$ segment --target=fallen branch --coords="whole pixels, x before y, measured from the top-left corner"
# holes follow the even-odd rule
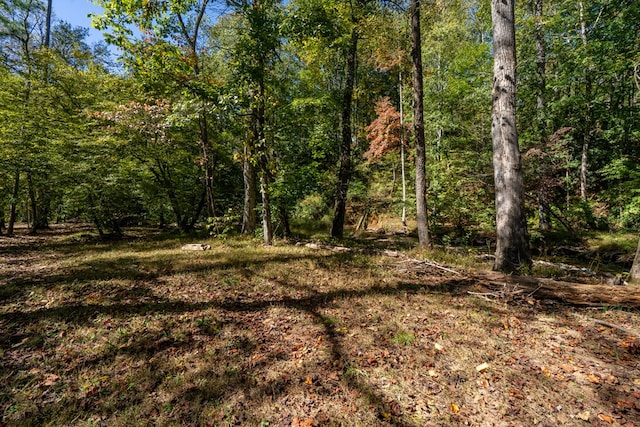
[[[640,333],[627,329],[618,325],[613,324],[608,322],[596,319],[592,319],[595,323],[601,325],[621,331],[626,334],[640,339]]]
[[[578,306],[602,307],[607,306],[617,306],[636,309],[640,308],[640,288],[632,285],[626,286],[595,284],[587,284],[577,283],[525,276],[510,276],[495,272],[483,272],[475,275],[479,279],[491,282],[516,284],[530,292],[528,296],[532,296],[560,301]]]

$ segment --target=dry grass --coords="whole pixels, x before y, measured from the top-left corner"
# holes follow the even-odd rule
[[[640,325],[638,313],[612,310],[586,312],[542,301],[487,301],[470,294],[479,284],[471,275],[456,276],[435,268],[402,270],[392,258],[360,252],[338,253],[283,244],[268,249],[250,240],[205,241],[213,247],[209,252],[181,252],[185,238],[158,236],[108,243],[78,241],[76,234],[59,232],[43,237],[0,238],[3,255],[0,264],[0,422],[9,425],[220,425],[277,426],[334,425],[357,426],[388,425],[409,426],[472,425],[521,426],[542,425],[636,425],[640,415],[640,372],[635,338],[592,322],[595,317],[636,331]]]

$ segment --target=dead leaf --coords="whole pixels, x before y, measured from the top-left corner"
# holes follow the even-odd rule
[[[514,388],[511,388],[509,391],[509,395],[518,399],[524,399],[524,395],[518,390]]]
[[[459,413],[460,409],[458,405],[455,403],[451,403],[451,409],[453,414],[455,414]]]
[[[612,417],[601,413],[602,414],[598,414],[598,418],[603,421],[610,424],[613,423],[613,419]]]
[[[302,419],[298,417],[294,417],[292,423],[292,427],[313,427],[314,423],[314,418],[312,418]]]
[[[434,347],[437,351],[443,351],[444,349],[444,348],[441,344],[437,343],[436,344],[435,342]]]
[[[600,384],[600,378],[594,374],[592,373],[591,373],[587,375],[587,377],[588,381],[594,384]]]
[[[45,380],[43,384],[46,386],[52,386],[56,384],[60,377],[58,375],[54,374],[47,374],[45,378]]]

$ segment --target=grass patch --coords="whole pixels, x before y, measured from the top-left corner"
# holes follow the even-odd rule
[[[640,375],[634,341],[611,328],[602,328],[573,314],[575,309],[542,303],[509,305],[472,296],[468,291],[483,292],[473,280],[438,269],[409,270],[398,259],[364,251],[341,253],[283,244],[265,248],[251,239],[145,235],[141,229],[136,239],[118,242],[76,241],[72,232],[34,241],[0,239],[4,255],[0,281],[0,425],[255,425],[290,426],[305,420],[316,425],[499,425],[571,424],[588,410],[591,422],[597,422],[597,414],[607,414],[623,425],[640,417],[637,379]],[[638,314],[615,308],[583,314],[631,329],[640,322]],[[409,255],[427,257],[443,263],[457,259],[452,252],[413,252]],[[182,244],[195,241],[212,245],[205,253],[180,251]],[[343,241],[366,250],[368,236],[359,242]],[[400,244],[388,243],[395,251]],[[385,243],[375,240],[376,249]],[[483,362],[488,368],[476,371]]]

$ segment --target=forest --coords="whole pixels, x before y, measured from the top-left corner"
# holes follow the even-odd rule
[[[55,0],[0,0],[0,425],[250,425],[254,426],[635,425],[640,417],[640,291],[640,27],[640,3],[633,0],[396,0],[92,0],[104,12],[91,16],[92,26],[103,33],[104,42],[88,42],[88,28],[73,26],[51,13]]]

